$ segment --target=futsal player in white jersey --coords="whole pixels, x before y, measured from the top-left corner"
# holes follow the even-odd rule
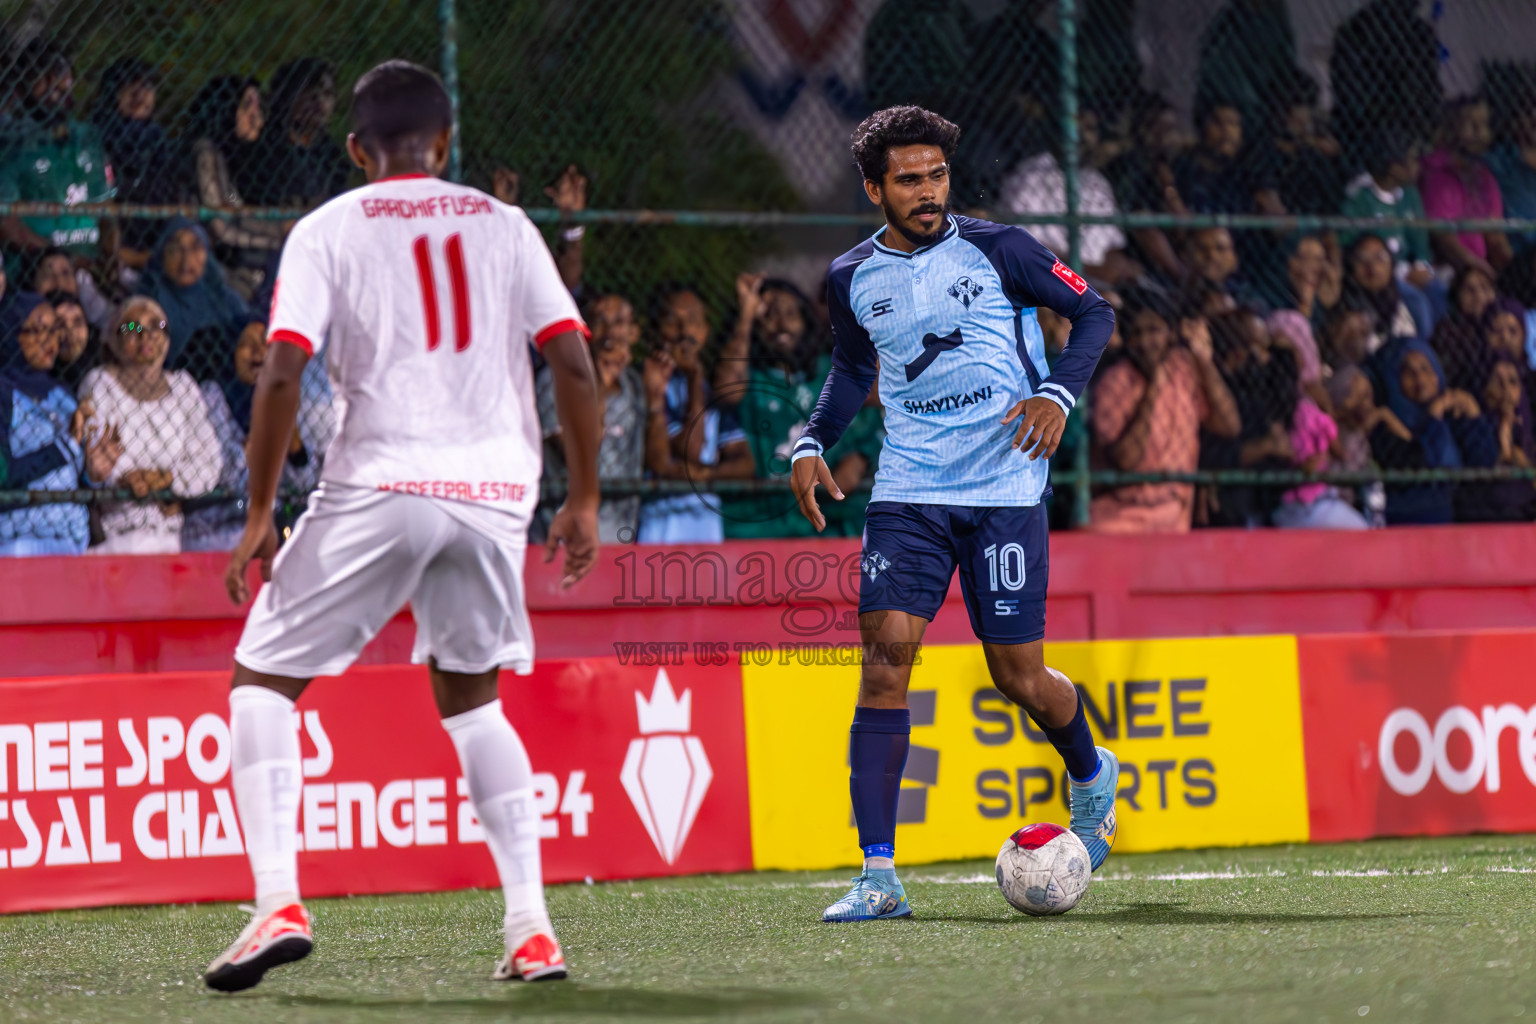
[[[442,181],[453,123],[449,99],[436,75],[417,65],[392,60],[366,73],[354,88],[348,152],[369,181],[303,217],[284,245],[269,328],[271,349],[256,387],[248,446],[250,517],[225,579],[232,600],[248,600],[247,567],[258,559],[264,580],[237,648],[230,701],[233,785],[257,894],[250,925],[204,974],[209,987],[229,992],[251,987],[271,968],[307,956],[312,946],[310,922],[299,896],[295,839],[302,777],[293,703],[313,677],[340,674],[407,601],[418,625],[413,661],[428,665],[435,698],[505,890],[505,952],[494,977],[530,980],[565,977],[564,962],[545,908],[530,761],[498,702],[497,670],[530,671],[534,652],[522,581],[527,526],[538,495],[541,435],[534,399],[528,343],[540,346],[552,372],[570,476],[569,496],[550,525],[547,558],[565,546],[564,585],[582,577],[595,562],[599,409],[583,323],[542,238],[524,213],[468,187]],[[323,358],[335,392],[340,427],[308,509],[280,554],[270,512],[296,415],[302,370],[310,358]]]

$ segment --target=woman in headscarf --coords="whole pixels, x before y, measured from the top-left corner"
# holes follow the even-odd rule
[[[1483,402],[1483,418],[1486,428],[1479,436],[1483,449],[1466,453],[1468,464],[1530,468],[1536,464],[1536,444],[1522,363],[1503,353],[1495,353],[1485,365],[1484,379],[1480,392]],[[1458,521],[1529,521],[1536,510],[1536,493],[1531,480],[1516,479],[1461,485],[1456,498],[1456,517]]]
[[[201,391],[222,452],[223,466],[217,488],[242,497],[224,499],[187,512],[181,544],[184,551],[231,551],[239,541],[246,523],[246,494],[249,472],[244,449],[249,433],[255,384],[268,351],[265,330],[246,330],[214,377],[201,383]],[[310,491],[318,485],[324,455],[336,431],[336,419],[323,370],[323,360],[311,360],[302,378],[297,424],[282,472],[280,491],[288,492]]]
[[[186,157],[188,197],[204,206],[227,210],[236,215],[246,203],[236,183],[239,174],[255,157],[265,122],[259,83],[255,78],[226,75],[209,79],[191,102],[186,137],[192,141]],[[231,284],[247,302],[262,286],[271,256],[282,249],[285,232],[284,222],[237,216],[210,220],[206,225],[218,259],[229,268]]]
[[[185,372],[165,369],[170,337],[164,309],[152,299],[136,295],[125,302],[104,342],[112,361],[87,373],[81,385],[81,401],[92,401],[96,415],[114,429],[123,447],[104,483],[131,490],[137,499],[168,493],[178,499],[206,494],[217,483],[222,465],[221,449],[196,382]],[[101,553],[178,553],[181,549],[182,512],[179,500],[158,501],[117,501],[102,507],[101,523],[106,541],[92,550]]]
[[[119,202],[155,205],[173,200],[173,185],[166,172],[167,138],[164,128],[153,119],[159,76],[151,65],[137,57],[123,57],[110,64],[102,74],[91,117],[99,132],[113,172]],[[141,268],[159,233],[159,221],[134,217],[124,221],[121,245],[126,264]]]
[[[180,216],[169,221],[137,290],[159,304],[169,325],[169,349],[165,362],[172,369],[187,369],[199,379],[205,379],[224,363],[239,336],[253,318],[243,299],[226,283],[221,268],[209,251],[209,238],[202,226]]]
[[[1463,382],[1482,361],[1485,348],[1482,325],[1486,314],[1498,298],[1493,281],[1481,270],[1469,266],[1458,272],[1453,279],[1449,292],[1450,307],[1446,315],[1435,328],[1430,344],[1453,381]]]
[[[1445,374],[1432,348],[1420,342],[1406,342],[1398,348],[1393,370],[1385,380],[1388,407],[1409,432],[1413,440],[1407,444],[1394,444],[1392,439],[1379,433],[1372,437],[1373,446],[1382,441],[1376,457],[1384,468],[1458,469],[1469,463],[1463,453],[1486,451],[1488,427],[1475,398],[1464,390],[1447,388]],[[1387,490],[1387,520],[1390,525],[1452,522],[1454,485],[1448,482],[1389,486]]]
[[[21,292],[0,308],[0,452],[7,466],[6,488],[36,490],[75,490],[104,480],[121,449],[111,429],[90,426],[91,408],[77,404],[72,392],[50,373],[59,351],[60,327],[52,306],[39,295]],[[57,503],[21,507],[0,513],[0,555],[80,554],[89,542],[89,517],[85,505]]]
[[[52,291],[45,296],[58,319],[60,336],[58,358],[52,370],[53,376],[66,385],[73,393],[86,372],[100,363],[100,334],[88,321],[79,297],[65,291]]]
[[[1388,342],[1402,338],[1427,339],[1432,329],[1432,315],[1422,294],[1404,289],[1395,277],[1395,263],[1389,248],[1380,236],[1373,234],[1362,234],[1351,243],[1345,254],[1346,290],[1359,298],[1375,313],[1380,336]]]

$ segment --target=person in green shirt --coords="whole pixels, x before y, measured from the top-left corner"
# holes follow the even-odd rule
[[[717,402],[735,409],[755,461],[758,479],[789,480],[792,450],[818,400],[831,366],[830,354],[808,298],[789,281],[743,273],[737,280],[739,315],[735,329],[720,354],[714,375]],[[827,528],[822,535],[860,537],[869,493],[858,486],[875,471],[884,434],[880,412],[875,405],[865,405],[839,441],[824,456],[846,498],[826,508]],[[788,491],[736,497],[722,504],[726,538],[815,537],[814,527],[799,512],[793,495]]]
[[[16,68],[21,85],[17,111],[0,129],[0,202],[40,201],[70,205],[108,201],[115,195],[112,174],[101,139],[93,125],[71,118],[73,73],[68,59],[50,43],[37,38],[24,49]],[[0,225],[13,277],[19,266],[16,257],[52,246],[62,248],[81,264],[102,254],[103,223],[93,215],[66,214],[3,218]]]
[[[1367,169],[1347,184],[1341,212],[1344,216],[1377,219],[1387,217],[1424,217],[1424,206],[1416,183],[1420,169],[1420,145],[1398,129],[1383,129],[1370,144]],[[1421,228],[1385,228],[1373,232],[1383,239],[1393,256],[1399,278],[1422,291],[1429,288],[1434,277],[1428,232]],[[1341,245],[1348,248],[1361,232],[1346,232],[1340,236]]]

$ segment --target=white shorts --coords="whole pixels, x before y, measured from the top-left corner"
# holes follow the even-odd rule
[[[432,659],[444,671],[475,675],[504,665],[523,675],[532,669],[533,645],[522,575],[529,515],[466,503],[391,492],[324,485],[309,498],[308,509],[275,560],[271,582],[262,588],[253,604],[234,658],[240,664],[259,673],[295,678],[340,675],[408,601],[418,629],[411,661],[420,664]]]

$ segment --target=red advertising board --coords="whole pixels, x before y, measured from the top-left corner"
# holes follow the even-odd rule
[[[232,796],[226,673],[98,676],[6,682],[0,702],[0,912],[97,905],[249,898],[251,882]],[[550,882],[751,869],[740,668],[688,665],[660,669],[620,665],[613,657],[541,662],[531,677],[502,676],[502,699],[534,762],[546,879]],[[439,723],[423,667],[357,667],[339,679],[319,680],[297,703],[305,779],[299,831],[301,886],[307,895],[425,891],[497,884],[493,865],[465,793],[453,747]]]
[[[1536,631],[1414,635],[1302,636],[1298,641],[1311,840],[1318,841],[1361,839],[1374,836],[1536,831]]]

